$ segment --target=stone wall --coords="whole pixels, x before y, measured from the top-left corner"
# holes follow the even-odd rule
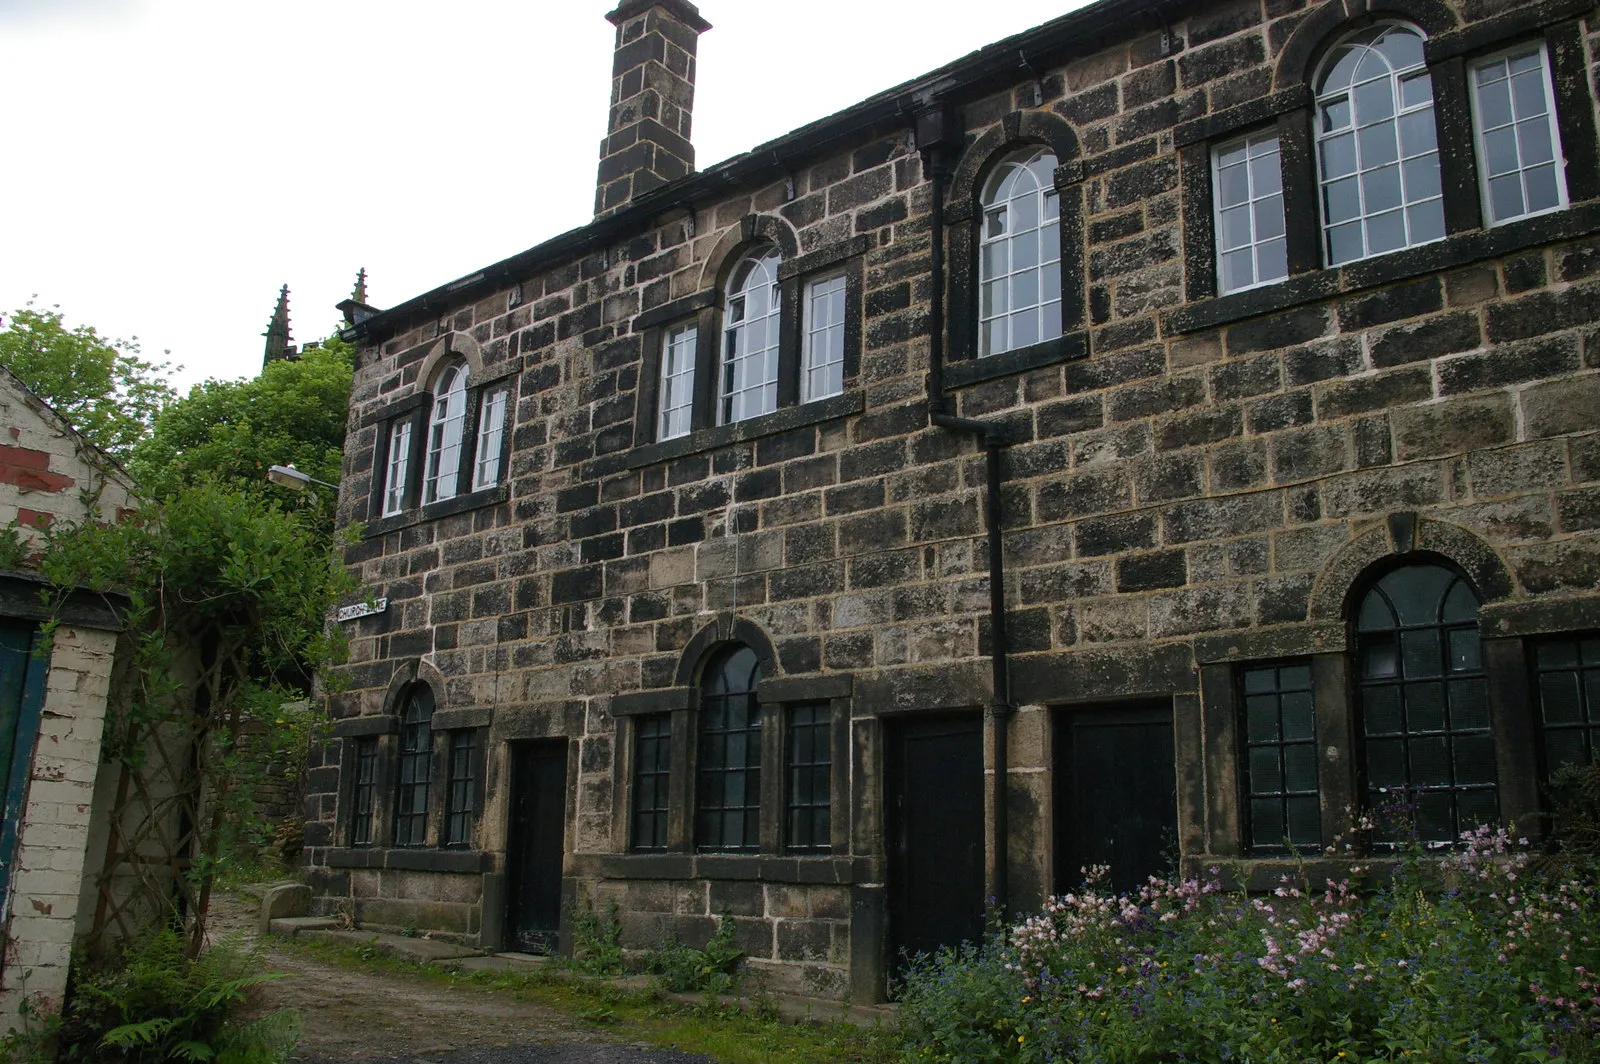
[[[983,450],[928,420],[931,188],[909,126],[887,121],[574,258],[548,262],[481,298],[390,325],[362,346],[354,388],[340,520],[367,524],[346,559],[367,593],[389,598],[385,614],[351,623],[350,691],[334,699],[338,715],[367,723],[392,713],[397,674],[436,669],[439,708],[487,727],[487,788],[472,850],[483,866],[426,873],[484,885],[481,924],[493,939],[506,858],[505,743],[560,735],[573,744],[567,864],[575,895],[618,900],[632,945],[670,925],[701,930],[728,899],[752,957],[796,984],[873,984],[886,878],[879,727],[897,714],[984,706],[990,698]],[[1294,115],[1305,102],[1279,68],[1337,5],[1265,0],[1191,5],[1164,29],[1130,25],[1057,51],[1037,75],[955,101],[965,134],[947,207],[952,242],[971,231],[973,185],[995,153],[1027,141],[1057,146],[1068,277],[1068,330],[1060,344],[979,361],[962,335],[971,259],[950,262],[952,412],[1004,426],[1004,559],[1014,701],[1007,770],[1012,904],[1033,906],[1064,872],[1052,862],[1049,707],[1151,695],[1173,699],[1182,855],[1191,863],[1240,854],[1234,752],[1200,686],[1205,668],[1346,650],[1341,559],[1381,532],[1386,553],[1425,547],[1468,567],[1461,543],[1494,556],[1510,581],[1484,618],[1501,637],[1600,625],[1600,444],[1592,412],[1600,395],[1600,223],[1578,180],[1568,211],[1302,277],[1243,296],[1214,296],[1207,145],[1228,130]],[[775,680],[846,683],[838,703],[849,722],[828,889],[796,903],[805,874],[793,862],[628,855],[627,754],[618,723],[640,705],[672,708],[698,634],[753,623],[772,641]],[[655,353],[645,338],[666,318],[699,314],[734,251],[759,237],[779,242],[794,274],[845,262],[858,271],[858,346],[843,396],[661,443],[648,442]],[[510,376],[517,390],[509,477],[501,487],[386,519],[369,510],[381,433],[447,356],[466,359],[476,382]],[[1426,7],[1461,55],[1509,33],[1551,33],[1558,73],[1592,69],[1593,38],[1570,5],[1467,2]],[[427,865],[422,854],[348,848],[338,813],[343,745],[316,754],[306,828],[311,876],[330,896],[373,889],[351,879],[350,863]],[[1593,130],[1593,103],[1580,77],[1574,128]],[[343,734],[393,735],[361,722]]]
[[[106,706],[116,645],[115,633],[63,624],[55,630],[42,719],[28,782],[6,913],[4,968],[0,978],[0,1019],[9,1028],[20,1023],[16,1010],[25,997],[48,1012],[59,1008],[66,988],[70,954],[80,922],[91,918],[98,895],[89,861],[91,826]]]

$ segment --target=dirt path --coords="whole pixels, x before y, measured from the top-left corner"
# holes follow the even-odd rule
[[[301,1018],[301,1044],[296,1059],[307,1064],[404,1064],[449,1060],[450,1064],[713,1064],[707,1058],[627,1044],[626,1032],[598,1032],[555,1010],[481,988],[428,983],[326,963],[295,949],[269,948],[271,969],[289,976],[264,987],[265,1007],[297,1009]],[[212,930],[219,935],[236,929],[254,936],[254,913],[246,903],[225,895],[213,899]]]

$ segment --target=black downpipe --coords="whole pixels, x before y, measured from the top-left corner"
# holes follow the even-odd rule
[[[942,139],[949,132],[944,114],[919,116],[917,131],[924,167],[930,178],[931,273],[929,367],[926,375],[930,424],[976,436],[986,453],[985,499],[990,587],[991,667],[991,700],[985,715],[992,737],[995,781],[994,818],[994,863],[990,870],[994,906],[1003,914],[1009,903],[1008,864],[1009,832],[1007,802],[1007,722],[1014,711],[1009,693],[1009,643],[1006,624],[1000,453],[1009,444],[1000,425],[953,415],[947,411],[943,370],[945,325],[945,236],[944,203],[949,153]]]

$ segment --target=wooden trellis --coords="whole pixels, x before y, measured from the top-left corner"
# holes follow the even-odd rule
[[[201,649],[193,681],[180,684],[174,697],[159,700],[165,711],[113,714],[106,727],[121,771],[110,811],[105,860],[98,877],[95,917],[87,945],[91,950],[113,945],[160,921],[181,927],[192,955],[203,946],[225,798],[231,783],[224,774],[208,771],[219,749],[231,746],[239,734],[242,715],[237,695],[247,677],[247,653],[231,634],[212,632],[196,640]]]

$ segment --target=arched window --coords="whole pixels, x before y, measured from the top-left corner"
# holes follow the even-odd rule
[[[1331,266],[1436,240],[1445,236],[1442,186],[1431,80],[1424,61],[1424,36],[1414,26],[1383,22],[1360,31],[1336,45],[1325,59],[1314,82],[1316,98],[1316,141],[1325,256]]]
[[[709,663],[702,681],[699,723],[695,842],[699,849],[718,851],[756,851],[760,842],[762,719],[755,692],[761,677],[761,664],[753,649],[740,645],[725,652]]]
[[[467,368],[463,365],[453,365],[442,371],[433,390],[433,405],[429,421],[422,500],[424,504],[452,498],[457,494],[467,403]]]
[[[435,706],[433,691],[425,684],[416,684],[406,692],[400,714],[399,749],[396,798],[393,821],[394,845],[398,847],[416,847],[426,845],[427,819],[432,753],[431,721]]]
[[[730,424],[777,410],[779,366],[779,330],[781,311],[778,277],[781,253],[775,245],[760,250],[738,263],[729,280],[723,323],[723,340],[719,392],[719,423]]]
[[[1046,149],[1029,149],[1004,160],[989,178],[980,197],[981,213],[979,251],[979,356],[987,356],[1021,348],[1062,335],[1059,199],[1053,182],[1058,159]]]
[[[1359,660],[1362,758],[1368,809],[1397,807],[1409,815],[1418,838],[1426,843],[1449,844],[1470,827],[1498,821],[1496,760],[1478,625],[1479,596],[1463,577],[1438,564],[1414,564],[1390,572],[1376,581],[1362,601],[1356,625]]]

